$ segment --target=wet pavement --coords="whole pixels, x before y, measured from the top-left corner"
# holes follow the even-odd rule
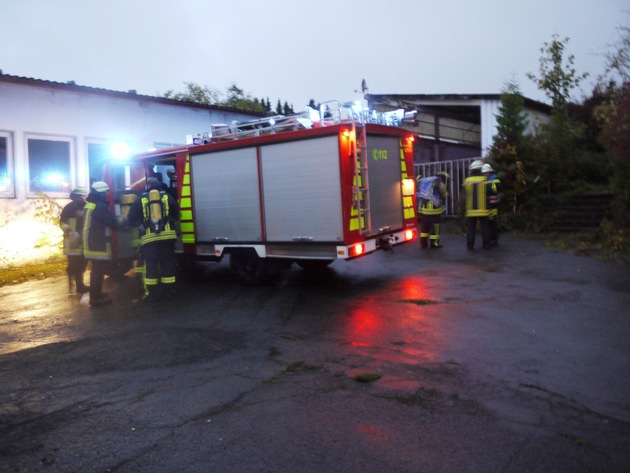
[[[244,287],[231,276],[228,263],[212,264],[179,283],[179,296],[154,305],[141,302],[133,278],[105,281],[115,304],[91,309],[67,291],[64,277],[0,288],[0,472],[357,472],[627,472],[630,468],[630,271],[626,268],[546,248],[541,241],[506,236],[498,249],[466,251],[463,236],[445,235],[441,250],[421,250],[414,243],[351,262],[337,262],[321,275],[309,275],[295,266],[263,287]]]

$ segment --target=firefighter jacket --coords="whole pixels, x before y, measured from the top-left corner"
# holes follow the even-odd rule
[[[496,174],[493,173],[488,176],[488,188],[487,192],[488,194],[488,207],[491,216],[498,216],[498,208],[500,201],[500,194],[502,187],[500,180],[497,178]]]
[[[422,215],[441,215],[445,210],[445,205],[447,194],[448,196],[446,185],[437,177],[432,184],[432,199],[419,198],[419,213]]]
[[[74,199],[63,208],[60,217],[60,227],[64,233],[63,251],[65,255],[83,255],[83,249],[81,235],[83,227],[85,201],[81,199]]]
[[[484,175],[471,175],[470,177],[466,178],[463,184],[463,193],[465,201],[465,217],[488,217],[490,212],[487,206],[487,193],[489,184]]]
[[[118,222],[116,217],[111,211],[105,197],[93,192],[88,196],[84,211],[83,234],[84,256],[89,259],[102,260],[112,260],[112,240],[111,242],[112,229],[118,228]]]
[[[142,194],[141,198],[136,200],[130,210],[128,219],[130,224],[140,224],[140,245],[142,246],[154,242],[168,240],[175,240],[179,232],[179,207],[176,200],[169,194],[163,191],[159,191],[159,197],[151,200],[151,191]],[[156,209],[159,209],[159,215],[155,214]]]

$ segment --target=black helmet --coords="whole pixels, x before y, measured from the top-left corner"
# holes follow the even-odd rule
[[[160,182],[157,178],[153,177],[149,177],[147,180],[146,185],[147,190],[159,189],[160,187]]]

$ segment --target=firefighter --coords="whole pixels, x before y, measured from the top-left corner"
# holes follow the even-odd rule
[[[482,172],[483,161],[479,160],[474,160],[469,167],[470,176],[464,180],[462,193],[464,201],[464,207],[467,231],[466,236],[468,249],[473,250],[475,245],[476,231],[478,223],[481,228],[483,248],[489,250],[491,245],[490,241],[489,212],[487,205],[487,196],[488,182]]]
[[[71,191],[69,198],[72,200],[63,209],[60,216],[60,226],[64,234],[63,249],[64,253],[67,257],[67,266],[66,270],[68,277],[68,285],[70,293],[75,292],[81,294],[85,293],[89,291],[89,287],[84,284],[84,276],[87,266],[87,261],[84,256],[81,235],[83,225],[84,209],[86,202],[87,190],[83,187],[77,187]]]
[[[500,201],[501,183],[491,165],[485,162],[482,167],[482,172],[488,182],[488,190],[487,195],[488,207],[490,214],[488,219],[490,231],[490,242],[491,246],[498,246],[498,237],[499,233],[498,228],[498,208]]]
[[[115,215],[110,209],[108,199],[109,186],[104,181],[97,181],[92,184],[90,193],[87,198],[84,215],[83,230],[84,256],[91,261],[90,292],[90,306],[98,306],[112,303],[110,296],[102,292],[102,287],[106,271],[112,259],[112,245],[111,238],[112,230],[119,227],[119,223]]]
[[[169,186],[168,184],[169,189],[168,191],[173,197],[173,198],[177,199],[177,176],[176,172],[174,168],[169,168],[166,173],[169,180]]]
[[[179,232],[179,206],[174,198],[161,189],[161,185],[158,179],[151,177],[147,179],[146,191],[134,204],[129,212],[128,225],[140,224],[140,243],[145,266],[145,292],[144,301],[149,302],[157,301],[162,292],[170,295],[174,295],[175,273],[175,242]]]
[[[444,247],[439,243],[440,231],[440,226],[445,208],[447,194],[446,180],[450,177],[448,173],[441,171],[434,176],[429,178],[423,178],[418,181],[419,213],[421,226],[420,241],[422,248],[438,249]]]

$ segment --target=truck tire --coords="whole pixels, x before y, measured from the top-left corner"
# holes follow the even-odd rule
[[[230,254],[230,264],[231,268],[242,283],[248,285],[261,285],[267,280],[269,272],[268,263],[265,258],[260,258],[254,250],[249,248],[245,249],[236,250]]]

